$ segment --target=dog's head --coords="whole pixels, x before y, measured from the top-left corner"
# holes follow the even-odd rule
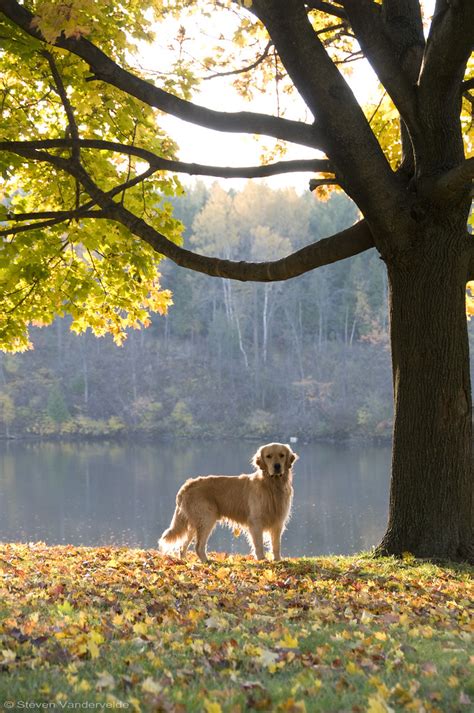
[[[272,477],[279,477],[288,473],[294,463],[298,458],[297,454],[293,452],[289,445],[278,443],[271,443],[260,447],[254,456],[251,462],[257,468],[261,470],[263,474]]]

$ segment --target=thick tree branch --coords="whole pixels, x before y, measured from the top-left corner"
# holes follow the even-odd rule
[[[122,68],[97,47],[84,38],[66,38],[62,35],[55,40],[55,45],[67,50],[84,60],[90,67],[94,75],[92,79],[99,79],[118,88],[149,105],[186,121],[214,130],[233,133],[246,133],[267,135],[283,140],[317,148],[324,148],[323,135],[316,127],[300,122],[252,112],[227,112],[212,110],[175,96],[138,77]],[[28,34],[40,40],[44,40],[40,32],[31,24],[35,16],[15,0],[0,0],[0,11],[14,23]]]
[[[418,85],[419,114],[423,132],[415,147],[418,179],[435,179],[441,173],[458,166],[464,159],[465,154],[460,120],[462,83],[467,63],[474,41],[474,2],[470,0],[437,0],[424,54],[423,63]]]
[[[288,256],[275,261],[254,263],[241,261],[237,262],[198,254],[176,245],[143,220],[132,213],[122,205],[111,200],[107,194],[98,187],[86,171],[77,161],[56,156],[24,146],[14,149],[16,154],[32,160],[45,161],[66,172],[78,180],[94,202],[104,210],[110,217],[129,229],[132,233],[146,242],[158,253],[170,259],[180,266],[213,276],[246,281],[268,282],[285,280],[298,276],[318,267],[356,255],[374,246],[373,237],[366,221],[362,220],[346,230],[307,246]]]
[[[302,0],[288,0],[284,3],[271,0],[253,0],[251,10],[265,25],[284,65],[295,86],[316,118],[318,124],[327,138],[327,154],[334,165],[336,174],[345,190],[356,202],[371,223],[373,230],[378,224],[380,235],[388,235],[387,224],[393,218],[397,194],[401,199],[402,183],[393,173],[353,93],[317,36],[309,20]]]
[[[423,68],[420,79],[420,88],[423,96],[429,98],[430,93],[442,101],[457,101],[459,96],[459,87],[462,82],[466,65],[474,44],[474,3],[470,0],[457,0],[453,2],[446,0],[437,0],[423,59]]]
[[[367,59],[380,79],[408,127],[411,134],[417,133],[416,104],[416,97],[413,85],[402,70],[400,55],[393,43],[391,37],[385,30],[381,8],[371,0],[345,0],[345,7],[346,11],[359,43]]]
[[[281,161],[266,165],[241,167],[224,167],[212,166],[166,159],[158,156],[152,152],[137,146],[132,146],[115,142],[100,140],[80,139],[78,145],[83,148],[111,151],[137,157],[147,162],[154,171],[162,170],[188,174],[229,178],[254,178],[265,177],[292,172],[326,172],[331,171],[331,163],[326,159],[308,159]],[[72,139],[52,139],[24,142],[0,142],[0,150],[10,150],[14,151],[22,146],[33,149],[69,148],[73,143]]]
[[[382,0],[382,14],[383,22],[397,55],[399,63],[404,75],[415,93],[420,72],[425,42],[420,0]],[[414,148],[409,130],[402,117],[401,122],[401,136],[402,162],[399,170],[408,178],[412,178],[415,173],[415,163]]]
[[[419,76],[425,43],[421,7],[419,0],[382,0],[382,16],[384,25],[387,30],[403,71],[411,85],[416,84]]]
[[[110,211],[116,213],[115,218],[122,224],[127,226],[133,233],[147,242],[159,253],[167,257],[180,266],[209,275],[242,281],[257,281],[261,282],[284,281],[303,274],[318,267],[342,260],[360,253],[374,246],[373,238],[365,221],[361,221],[351,228],[307,246],[292,254],[279,260],[259,263],[237,262],[198,254],[178,246],[172,243],[142,220],[138,219],[120,205]]]
[[[474,156],[467,159],[460,165],[448,171],[438,178],[432,186],[430,191],[432,199],[440,203],[448,204],[449,203],[453,204],[458,202],[464,198],[466,194],[472,189],[472,182],[474,179]]]
[[[183,267],[212,276],[221,277],[243,281],[257,281],[262,282],[283,281],[298,276],[318,267],[353,256],[374,246],[372,235],[364,220],[348,229],[330,237],[307,246],[288,256],[275,261],[257,263],[232,261],[198,254],[176,245],[150,226],[143,220],[135,216],[122,206],[114,203],[106,208],[117,221],[129,228],[131,232],[148,243],[158,252]],[[82,186],[87,187],[85,179]],[[96,200],[100,201],[99,197],[95,196]],[[89,185],[89,192],[93,189]]]

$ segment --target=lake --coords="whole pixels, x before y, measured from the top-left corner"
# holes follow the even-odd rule
[[[257,444],[239,441],[220,442],[182,441],[159,443],[53,443],[12,441],[0,443],[0,541],[43,541],[49,544],[100,545],[114,544],[135,547],[154,548],[161,533],[169,524],[174,509],[176,492],[186,478],[206,474],[235,474],[251,472],[249,462]],[[289,556],[329,554],[346,554],[369,549],[378,543],[385,530],[388,508],[390,450],[388,446],[313,444],[298,444],[293,446],[300,456],[294,470],[295,494],[292,517],[283,538],[282,554]],[[244,537],[236,538],[228,528],[217,527],[209,542],[209,549],[234,553],[245,553],[249,550]]]

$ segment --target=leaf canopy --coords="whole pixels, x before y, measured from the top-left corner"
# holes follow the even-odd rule
[[[90,327],[97,336],[110,332],[120,345],[129,327],[147,326],[152,311],[164,312],[171,303],[170,292],[161,288],[158,266],[163,253],[180,263],[210,274],[235,276],[238,269],[170,247],[181,243],[182,225],[174,219],[167,198],[183,190],[173,171],[216,175],[229,170],[176,162],[177,146],[160,127],[160,107],[193,122],[221,130],[263,133],[276,139],[261,155],[265,164],[284,154],[288,140],[316,149],[324,149],[328,159],[315,159],[312,169],[320,176],[312,181],[323,199],[340,185],[356,201],[367,219],[367,208],[379,210],[374,188],[387,195],[387,209],[399,213],[394,191],[405,197],[394,177],[404,164],[401,116],[416,137],[412,89],[404,75],[409,71],[390,55],[398,34],[380,39],[378,4],[363,2],[353,11],[354,2],[305,2],[304,19],[316,39],[313,57],[320,57],[319,77],[306,94],[290,55],[276,25],[271,33],[272,15],[259,1],[127,0],[112,4],[91,0],[29,0],[21,4],[3,0],[0,11],[0,96],[2,111],[0,142],[17,146],[0,152],[0,348],[14,351],[30,348],[28,326],[50,324],[57,315],[72,315],[72,329],[80,333]],[[326,81],[337,104],[366,43],[366,28],[357,26],[365,11],[374,28],[372,60],[383,83],[375,87],[373,102],[361,112],[353,97],[346,96],[347,118],[338,119],[338,110],[328,108],[326,113],[341,124],[330,131],[323,112],[312,125],[313,97],[324,94]],[[257,266],[242,279],[284,279],[374,245],[368,226],[360,225],[356,233],[344,237],[344,247],[323,249],[287,257],[294,260],[291,270],[278,264],[274,274]],[[263,96],[274,106],[268,115],[215,112],[189,102],[195,89],[212,77],[226,77],[229,86],[250,101]],[[354,151],[354,176],[347,177],[355,133],[348,133],[345,154],[333,137],[356,122],[364,147]],[[461,122],[466,150],[472,149],[472,93],[464,94]],[[272,172],[308,169],[279,162],[269,167]],[[239,174],[250,177],[262,174],[254,167]],[[31,13],[23,24],[7,18]],[[296,21],[303,4],[291,3]],[[472,60],[464,77],[469,84],[473,69]],[[89,57],[100,57],[96,67]]]
[[[148,245],[118,223],[103,216],[93,205],[75,180],[53,165],[36,161],[26,162],[10,153],[0,152],[0,176],[1,220],[14,215],[16,219],[11,229],[1,230],[0,267],[0,347],[13,352],[30,348],[28,325],[49,325],[56,316],[72,315],[72,330],[83,333],[89,327],[97,337],[110,332],[119,345],[125,337],[127,328],[149,325],[151,312],[164,313],[171,303],[171,293],[160,288],[158,265],[161,257]],[[89,81],[90,71],[84,62],[62,50],[27,37],[0,15],[0,33],[6,38],[0,51],[2,112],[1,140],[24,141],[65,138],[70,131],[67,114],[51,75],[53,65],[66,92],[80,135],[140,146],[166,158],[175,157],[176,146],[158,126],[155,110],[112,87]],[[151,39],[150,22],[143,18],[143,3],[127,2],[112,8],[111,4],[80,1],[66,5],[58,2],[34,3],[38,26],[51,42],[61,31],[69,36],[91,33],[113,56],[124,60],[140,41]],[[158,171],[147,180],[117,193],[115,199],[139,216],[144,216],[172,240],[180,243],[182,226],[172,215],[172,209],[166,198],[183,190],[175,176]],[[147,166],[141,160],[110,152],[81,150],[81,159],[90,174],[108,191],[128,182]],[[64,223],[61,211],[78,211],[76,216]],[[59,157],[67,156],[70,150],[56,149],[50,153]],[[159,4],[150,2],[150,10],[159,8]]]

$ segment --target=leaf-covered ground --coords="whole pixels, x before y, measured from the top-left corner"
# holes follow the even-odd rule
[[[248,558],[215,556],[213,562],[204,566],[191,555],[187,563],[144,550],[13,544],[0,545],[1,600],[0,707],[69,709],[74,708],[221,712],[266,711],[346,711],[378,713],[389,711],[474,711],[472,627],[473,585],[469,569],[420,564],[408,556],[402,561],[371,559],[367,557],[297,559],[276,563],[256,563]]]

